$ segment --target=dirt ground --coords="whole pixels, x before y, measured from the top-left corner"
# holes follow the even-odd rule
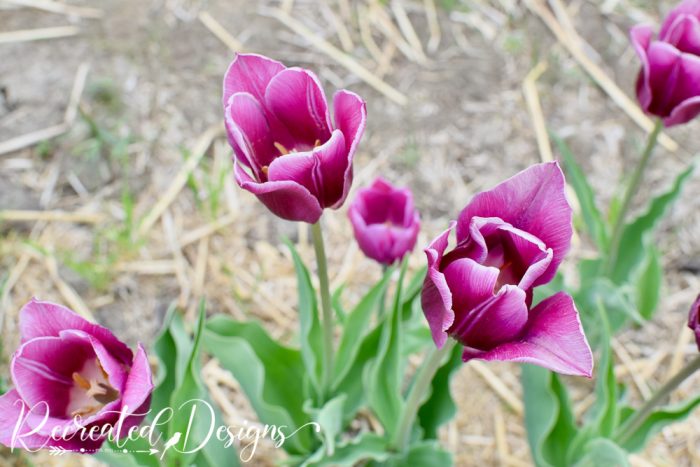
[[[220,132],[181,190],[167,195],[204,134],[221,123],[221,79],[234,53],[212,32],[211,17],[240,44],[234,46],[317,71],[329,95],[337,88],[348,88],[364,96],[368,106],[368,128],[355,160],[355,188],[369,183],[377,174],[413,189],[424,222],[418,245],[424,245],[454,219],[473,194],[542,159],[522,89],[527,73],[540,62],[547,65],[536,86],[547,126],[566,140],[589,175],[604,208],[633,166],[646,135],[596,84],[528,6],[534,3],[511,0],[329,0],[263,1],[241,0],[106,0],[60,3],[98,8],[103,14],[99,18],[45,11],[0,0],[0,32],[69,25],[78,28],[78,35],[37,41],[0,43],[0,142],[63,122],[77,74],[90,66],[75,118],[64,135],[0,156],[0,210],[62,211],[80,214],[75,220],[10,220],[0,224],[0,330],[3,346],[3,376],[7,358],[17,343],[17,311],[32,295],[84,308],[130,343],[151,342],[170,303],[176,301],[191,313],[201,297],[206,297],[210,311],[262,319],[270,333],[291,342],[296,331],[294,274],[280,240],[284,234],[299,242],[302,254],[311,265],[313,254],[306,227],[274,219],[253,196],[235,187],[229,162],[230,150]],[[697,350],[684,326],[689,305],[700,290],[700,178],[695,176],[658,234],[667,275],[661,308],[655,320],[644,328],[627,331],[616,342],[617,371],[630,385],[630,397],[638,402]],[[508,403],[508,393],[519,397],[519,368],[512,364],[462,366],[452,384],[460,413],[442,434],[458,466],[531,465],[520,409]],[[674,2],[633,0],[572,0],[565,4],[586,55],[630,97],[639,64],[626,36],[630,26],[638,22],[657,23]],[[325,215],[333,283],[348,285],[347,301],[353,301],[380,272],[354,245],[344,209]],[[700,416],[699,412],[685,422],[664,430],[646,450],[632,459],[634,466],[700,465]],[[664,188],[700,148],[697,138],[700,121],[668,132],[681,145],[678,150],[657,149],[641,199]],[[285,14],[302,23],[312,34],[345,51],[393,91],[380,92],[309,42],[300,29],[284,23]],[[204,371],[232,400],[224,409],[229,419],[255,419],[243,396],[210,365]],[[579,239],[564,269],[571,272],[575,258],[589,254],[588,241]],[[271,465],[282,454],[265,445],[254,465]],[[76,459],[43,458],[35,459],[36,465],[75,463]],[[679,395],[691,393],[700,380],[697,376],[679,389]],[[411,257],[412,267],[423,265],[424,255],[418,247]],[[589,383],[569,379],[583,395]],[[1,464],[19,462],[17,457],[7,457]],[[149,218],[165,199],[163,211]],[[140,221],[154,220],[146,229]],[[579,408],[591,401],[583,396]]]

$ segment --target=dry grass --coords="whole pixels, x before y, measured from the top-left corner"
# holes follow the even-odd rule
[[[632,165],[644,135],[637,125],[644,125],[630,93],[638,65],[625,36],[628,27],[639,20],[656,21],[671,3],[643,9],[630,0],[504,1],[379,0],[291,1],[103,0],[98,11],[82,2],[43,0],[2,0],[3,33],[72,24],[81,35],[50,40],[0,44],[0,218],[0,332],[6,357],[17,343],[17,310],[32,296],[63,302],[109,326],[131,343],[151,341],[169,304],[174,301],[192,314],[199,298],[206,297],[210,311],[262,320],[272,336],[292,342],[297,328],[293,269],[279,239],[284,235],[296,241],[306,262],[314,264],[307,227],[276,220],[251,196],[235,187],[230,172],[230,151],[221,133],[220,80],[234,49],[257,52],[316,70],[328,89],[348,87],[368,99],[369,127],[356,159],[355,189],[379,174],[414,189],[423,220],[420,246],[445,227],[474,193],[551,154],[544,132],[549,127],[567,140],[590,175],[603,207],[619,189],[619,181]],[[630,397],[638,402],[696,351],[688,333],[682,331],[688,306],[700,288],[700,182],[693,180],[667,222],[659,239],[668,276],[661,311],[649,326],[623,333],[616,343],[616,373],[630,385]],[[460,369],[452,385],[460,413],[443,431],[443,442],[455,453],[456,465],[530,465],[516,365],[471,363]],[[343,209],[325,216],[334,284],[346,283],[350,303],[380,274],[377,266],[366,260],[354,245]],[[700,414],[663,431],[632,465],[698,465]],[[670,133],[665,145],[675,152],[657,151],[644,196],[661,189],[698,148],[696,123]],[[255,419],[236,382],[212,361],[204,367],[208,385],[230,421]],[[571,378],[579,414],[590,404],[590,383]],[[572,274],[574,259],[591,253],[583,238],[564,267]],[[268,465],[281,453],[264,445],[255,465]],[[680,388],[676,397],[694,393],[697,378]],[[80,80],[83,61],[91,62],[90,74]],[[423,263],[418,250],[410,259],[414,269]],[[47,457],[39,455],[36,465],[50,465]]]

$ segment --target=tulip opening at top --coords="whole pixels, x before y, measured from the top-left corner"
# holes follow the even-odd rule
[[[641,106],[647,113],[660,117],[667,127],[686,123],[700,114],[700,0],[685,0],[668,14],[656,39],[652,27],[645,25],[637,25],[630,31],[631,40],[642,64],[636,87],[637,96]]]
[[[572,210],[566,199],[564,177],[557,162],[532,166],[488,191],[476,195],[460,214],[459,219],[433,241],[425,251],[428,262],[428,270],[422,293],[422,305],[436,345],[442,347],[449,336],[464,346],[463,359],[503,360],[533,363],[563,374],[591,376],[593,363],[591,351],[586,339],[572,298],[563,292],[553,295],[532,308],[533,288],[551,281],[569,248],[572,234]],[[448,251],[449,237],[454,230],[456,234],[456,246]]]
[[[418,212],[415,208],[411,191],[407,188],[399,189],[380,177],[376,179],[370,187],[359,190],[355,198],[350,205],[348,212],[356,240],[365,255],[384,265],[389,265],[401,259],[414,248],[420,227],[420,217]]]
[[[257,54],[237,54],[225,75],[223,86],[223,102],[228,140],[234,151],[234,174],[238,184],[255,195],[272,212],[283,219],[313,223],[317,222],[325,208],[337,208],[342,205],[349,191],[353,176],[353,157],[364,130],[366,122],[366,105],[358,95],[346,90],[336,92],[333,99],[333,123],[331,119],[325,94],[316,76],[310,71],[298,67],[288,68],[279,62]]]
[[[140,346],[135,354],[106,328],[90,323],[67,308],[52,303],[32,300],[20,312],[21,344],[13,356],[10,364],[13,388],[0,397],[0,443],[8,447],[34,450],[49,447],[59,447],[67,450],[94,453],[110,435],[119,438],[126,436],[130,428],[139,425],[149,410],[153,386],[151,369],[144,349]]]

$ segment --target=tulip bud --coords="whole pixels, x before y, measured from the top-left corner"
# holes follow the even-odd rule
[[[691,307],[689,315],[689,319],[688,324],[689,328],[694,332],[697,345],[700,351],[700,294]]]

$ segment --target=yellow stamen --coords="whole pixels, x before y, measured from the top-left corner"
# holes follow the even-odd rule
[[[70,413],[72,417],[78,416],[82,416],[91,415],[96,413],[100,410],[100,406],[88,406],[81,408]]]
[[[277,142],[272,143],[274,144],[275,148],[279,150],[282,156],[283,155],[289,154],[290,151],[284,146],[281,143]]]
[[[316,139],[314,143],[314,148],[315,148],[321,145],[321,143],[320,139]]]
[[[78,386],[87,391],[91,389],[91,383],[86,380],[82,375],[76,372],[75,371],[72,375],[73,380]]]
[[[264,173],[262,174],[268,175],[269,167],[267,166],[263,166],[261,169],[261,171]]]

